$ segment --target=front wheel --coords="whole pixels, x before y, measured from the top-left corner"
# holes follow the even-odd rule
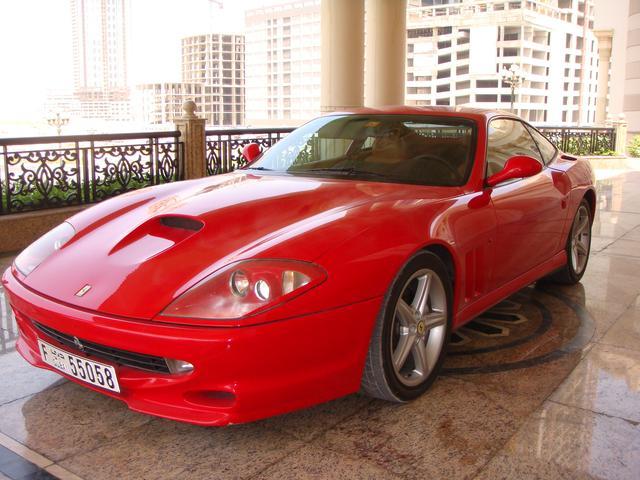
[[[362,380],[362,390],[370,396],[396,402],[403,402],[416,398],[426,391],[436,378],[441,367],[450,335],[452,292],[450,280],[445,265],[437,256],[429,252],[423,252],[413,257],[402,269],[385,297],[372,336]]]
[[[572,285],[578,283],[584,274],[589,259],[591,240],[591,211],[587,201],[583,199],[578,208],[566,243],[567,264],[561,269],[548,276],[546,280],[557,283]]]

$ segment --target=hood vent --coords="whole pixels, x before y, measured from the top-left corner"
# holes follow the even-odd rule
[[[166,227],[187,230],[194,231],[198,231],[204,226],[203,222],[192,218],[179,216],[168,216],[160,218],[160,223]]]

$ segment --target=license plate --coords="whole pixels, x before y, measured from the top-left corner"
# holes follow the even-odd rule
[[[38,339],[38,343],[41,357],[44,362],[60,371],[65,373],[84,382],[112,391],[120,393],[120,389],[115,370],[112,366],[93,361],[77,356],[53,346],[48,343]]]

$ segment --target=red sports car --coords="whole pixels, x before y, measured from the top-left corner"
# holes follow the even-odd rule
[[[588,262],[595,195],[593,174],[588,162],[561,153],[532,126],[510,114],[468,109],[424,109],[404,107],[333,114],[310,121],[234,173],[146,188],[105,201],[72,217],[23,250],[2,280],[22,333],[16,347],[28,362],[126,402],[132,410],[204,425],[221,425],[250,421],[323,402],[361,390],[370,395],[395,402],[406,402],[424,393],[438,374],[451,332],[512,293],[543,277],[563,283],[579,282]],[[255,154],[255,146],[245,149],[249,158]]]

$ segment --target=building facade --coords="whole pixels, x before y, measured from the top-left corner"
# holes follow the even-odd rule
[[[185,85],[191,85],[198,84],[202,85],[202,98],[200,102],[196,101],[199,107],[199,114],[205,118],[208,125],[238,126],[245,124],[245,42],[244,35],[215,33],[192,36],[182,39],[182,80]]]
[[[535,1],[487,0],[422,0],[421,4],[408,8],[408,22],[406,103],[414,105],[467,105],[485,108],[509,110],[512,101],[511,88],[504,71],[516,64],[520,78],[514,93],[514,110],[526,119],[537,123],[577,125],[593,123],[595,119],[598,58],[597,43],[593,30],[593,0],[539,0]]]
[[[130,109],[127,66],[128,61],[127,54],[128,23],[129,9],[128,0],[71,0],[74,71],[74,96],[79,100],[81,115],[85,118],[112,121],[126,121],[130,119]]]
[[[247,125],[299,125],[318,115],[320,111],[320,0],[301,0],[295,2],[248,10],[245,17],[246,33],[246,109]]]
[[[172,82],[162,82],[137,85],[133,94],[133,103],[135,107],[135,120],[145,124],[168,124],[173,122],[184,115],[182,107],[186,100],[195,100],[198,110],[198,115],[208,119],[214,113],[203,109],[212,104],[205,99],[211,98],[214,87],[204,85],[200,83]]]

